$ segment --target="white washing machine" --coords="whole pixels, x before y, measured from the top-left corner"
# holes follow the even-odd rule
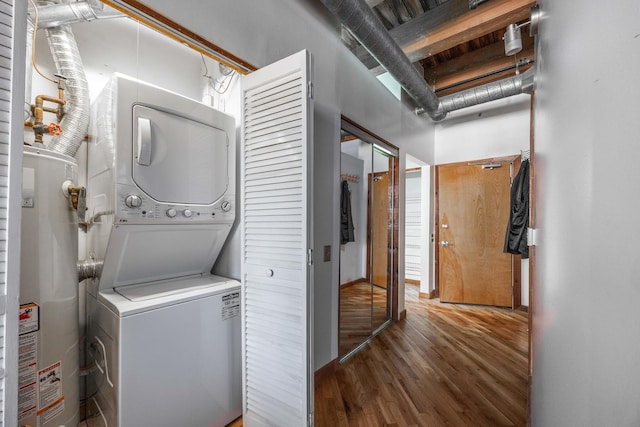
[[[242,389],[241,385],[240,330],[240,289],[237,281],[210,275],[204,275],[176,280],[168,280],[100,292],[97,299],[91,299],[90,351],[94,356],[98,368],[93,377],[97,382],[99,395],[97,399],[110,426],[182,426],[186,427],[225,426],[241,414]]]
[[[88,159],[87,211],[89,256],[102,264],[101,274],[88,285],[88,353],[94,356],[96,368],[92,375],[96,400],[111,427],[157,426],[212,427],[223,426],[241,415],[240,285],[237,281],[212,275],[210,271],[235,220],[235,124],[233,118],[193,100],[123,75],[115,75],[93,105]]]

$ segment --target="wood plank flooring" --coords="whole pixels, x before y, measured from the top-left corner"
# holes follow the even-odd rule
[[[377,328],[389,319],[387,304],[387,290],[377,286],[373,286],[367,282],[362,282],[340,288],[339,353],[341,358],[371,336],[373,330]]]
[[[319,427],[332,426],[525,426],[527,414],[527,317],[522,313],[509,310],[478,306],[442,304],[437,300],[418,300],[418,287],[407,285],[407,319],[392,325],[377,336],[368,347],[348,360],[335,374],[316,386],[315,403],[315,425]]]
[[[527,313],[481,306],[442,304],[437,300],[419,300],[417,286],[407,284],[406,302],[407,316],[405,320],[393,324],[375,337],[369,345],[350,359],[333,375],[316,385],[315,398],[315,426],[320,427],[335,427],[418,426],[422,427],[457,426],[489,427],[500,426],[525,426],[527,414]],[[242,418],[229,425],[233,427],[242,427]]]

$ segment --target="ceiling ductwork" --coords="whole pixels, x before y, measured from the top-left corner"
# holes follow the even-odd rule
[[[68,24],[91,21],[97,19],[114,18],[126,16],[121,13],[97,0],[84,1],[69,3],[46,5],[38,7],[38,28],[50,28]]]
[[[407,93],[418,105],[416,112],[420,114],[426,113],[435,121],[439,121],[445,118],[448,112],[523,93],[530,93],[532,89],[535,75],[532,69],[512,77],[440,98],[430,89],[427,83],[364,0],[322,0],[323,4],[330,10],[362,45],[400,84]]]
[[[322,0],[323,4],[335,15],[339,18],[342,23],[367,50],[400,84],[403,88],[433,120],[441,120],[447,115],[438,111],[439,103],[438,97],[428,86],[423,77],[409,60],[402,50],[394,40],[364,0]]]
[[[534,78],[535,77],[534,68],[530,68],[526,72],[504,79],[442,97],[441,96],[439,110],[446,113],[469,107],[500,99],[524,93],[530,94],[533,90]],[[422,114],[425,112],[422,108],[418,108],[415,113]]]

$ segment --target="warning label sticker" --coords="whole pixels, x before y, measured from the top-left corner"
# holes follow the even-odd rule
[[[19,336],[19,366],[30,365],[35,365],[37,360],[37,333],[33,332]]]
[[[18,413],[19,419],[21,419],[32,416],[36,414],[36,382],[19,389],[18,400]]]
[[[20,335],[32,332],[39,331],[39,306],[34,303],[29,303],[27,304],[20,305],[19,314],[19,333]]]
[[[64,412],[64,397],[61,398],[44,408],[38,411],[39,421],[39,425],[42,426],[46,424],[57,416]]]
[[[38,372],[38,405],[39,409],[38,414],[48,409],[53,405],[59,402],[62,397],[62,377],[61,362],[59,361],[39,371]]]
[[[240,292],[234,292],[222,296],[222,320],[227,320],[237,316],[240,314]]]
[[[35,415],[37,407],[37,332],[32,332],[19,336],[19,368],[18,411],[19,419]]]

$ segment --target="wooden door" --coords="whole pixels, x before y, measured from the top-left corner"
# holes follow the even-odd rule
[[[448,302],[508,306],[512,306],[512,256],[503,252],[504,238],[510,210],[510,164],[504,164],[500,167],[488,168],[481,165],[453,164],[437,166],[438,180],[438,263],[440,296],[441,302]]]
[[[373,191],[370,191],[369,196],[371,207],[371,223],[372,267],[372,284],[386,289],[388,285],[389,274],[388,269],[389,245],[389,231],[391,202],[389,198],[389,174],[386,172],[382,173],[375,173],[373,176],[372,185]]]

